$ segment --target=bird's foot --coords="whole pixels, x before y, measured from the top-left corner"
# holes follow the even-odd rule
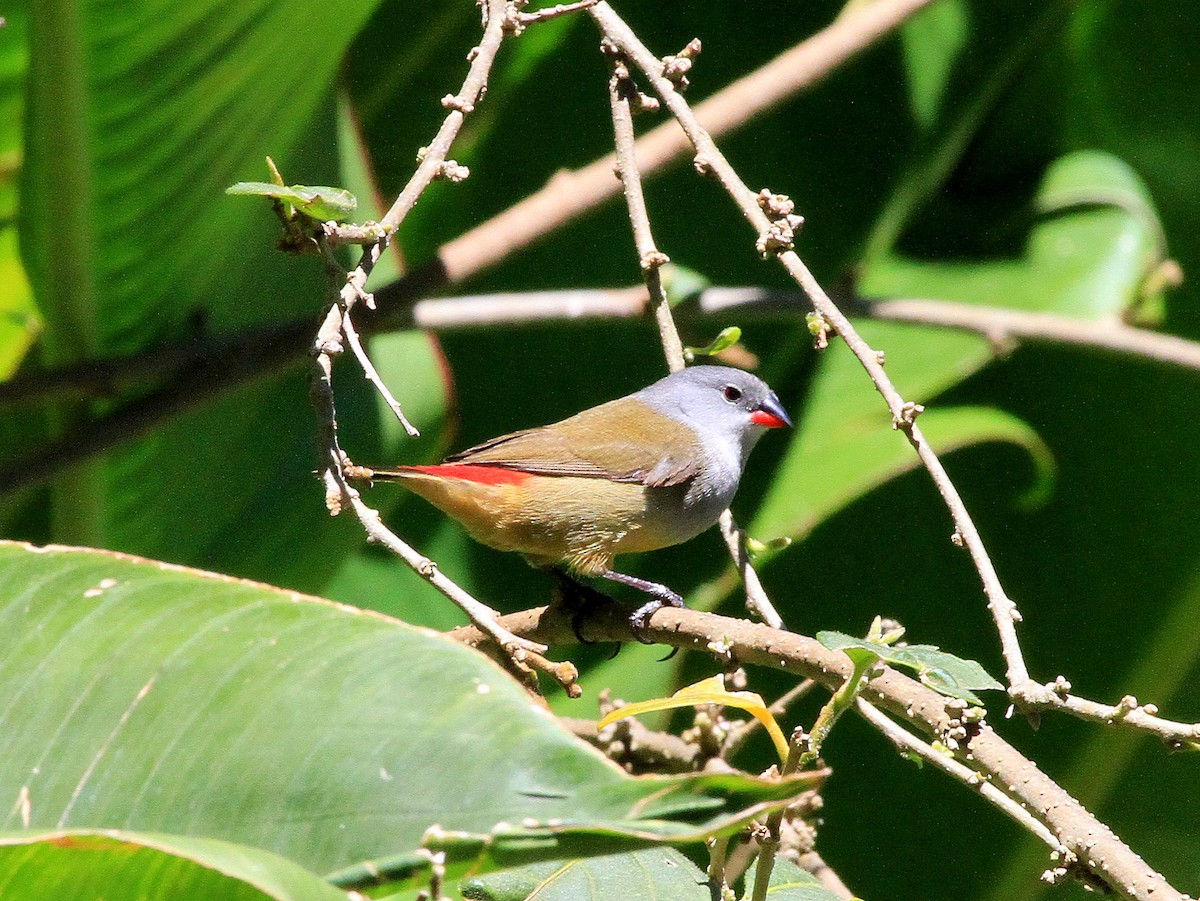
[[[680,608],[686,606],[682,597],[673,591],[661,585],[655,585],[656,590],[652,592],[654,598],[633,612],[630,618],[630,627],[635,639],[644,644],[655,644],[653,640],[646,637],[644,632],[653,614],[664,607],[673,607]]]

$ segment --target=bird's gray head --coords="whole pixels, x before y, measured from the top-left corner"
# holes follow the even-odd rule
[[[707,441],[719,442],[727,453],[732,451],[741,466],[756,443],[768,428],[791,426],[791,421],[775,393],[758,377],[741,370],[720,366],[695,366],[673,373],[637,393],[635,397],[674,419],[692,427]]]

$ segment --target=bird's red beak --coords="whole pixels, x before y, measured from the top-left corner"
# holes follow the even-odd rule
[[[781,403],[774,394],[770,394],[751,415],[751,421],[767,428],[791,427],[792,423]]]

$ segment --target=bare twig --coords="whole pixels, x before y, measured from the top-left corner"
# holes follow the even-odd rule
[[[367,353],[349,315],[343,315],[341,322],[342,331],[366,377],[374,386],[410,437],[418,437],[421,433],[406,417],[399,403],[379,374]]]
[[[1080,870],[1104,882],[1121,897],[1146,901],[1186,901],[1185,897],[1031,761],[1006,742],[984,722],[972,724],[956,743],[955,757],[976,769],[984,779],[1005,787],[1012,798],[1049,829],[1059,843],[1076,856]],[[645,631],[656,642],[703,651],[716,634],[724,637],[734,657],[740,661],[813,679],[832,691],[844,683],[853,668],[847,655],[829,650],[814,639],[743,620],[728,618],[684,608],[674,608],[658,613]],[[895,670],[887,668],[867,684],[862,696],[904,723],[942,742],[958,721],[948,708],[949,700]],[[501,623],[513,633],[551,644],[574,641],[570,616],[549,607],[502,617]],[[588,621],[588,634],[599,640],[627,641],[631,635],[625,611],[615,607],[599,611]],[[483,637],[470,627],[454,631],[453,636],[473,644]]]
[[[617,54],[612,54],[613,74],[609,83],[610,105],[614,129],[616,169],[624,190],[637,253],[668,366],[671,371],[679,371],[685,367],[684,349],[668,303],[661,276],[661,268],[670,259],[658,249],[654,240],[642,190],[632,117],[634,100],[639,96],[624,60]],[[746,552],[744,536],[728,509],[720,517],[720,528],[746,589],[747,605],[751,612],[772,626],[781,627],[782,621],[762,586]]]
[[[730,511],[726,510],[722,513],[718,523],[722,536],[730,553],[736,570],[742,581],[745,588],[747,609],[758,618],[774,628],[783,628],[783,621],[767,595],[746,549],[746,535],[735,522]]]
[[[1080,697],[1070,692],[1071,684],[1061,675],[1053,682],[1041,685],[1031,682],[1020,687],[1020,700],[1033,709],[1050,709],[1066,713],[1082,720],[1109,725],[1115,724],[1155,735],[1174,749],[1200,749],[1200,723],[1188,723],[1168,720],[1158,716],[1158,707],[1152,703],[1140,704],[1133,695],[1125,695],[1116,705],[1108,705]]]
[[[915,422],[919,407],[904,400],[885,372],[879,353],[868,345],[826,293],[791,247],[792,219],[789,200],[766,191],[755,194],[743,182],[683,98],[662,72],[662,64],[643,44],[608,4],[602,1],[588,11],[601,30],[640,69],[683,128],[696,151],[697,168],[714,174],[758,233],[758,247],[763,254],[775,256],[808,296],[811,305],[846,343],[866,370],[891,411],[895,428],[904,432],[928,471],[951,514],[959,541],[968,549],[979,575],[999,634],[1010,686],[1015,688],[1030,681],[1015,629],[1019,616],[1016,606],[1005,592],[976,527],[936,453]]]
[[[550,7],[545,7],[529,12],[518,11],[514,6],[510,18],[521,27],[547,20],[584,9],[594,4],[598,0],[578,0],[578,2],[565,3]]]
[[[631,79],[625,61],[618,56],[612,59],[613,72],[609,84],[610,107],[614,130],[616,170],[622,184],[639,262],[649,297],[651,309],[657,323],[668,368],[673,372],[685,368],[684,349],[668,303],[661,276],[661,267],[669,262],[667,255],[658,249],[654,240],[645,202],[637,158],[631,105],[638,92]]]

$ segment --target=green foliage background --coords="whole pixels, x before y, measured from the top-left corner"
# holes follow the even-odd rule
[[[365,197],[395,195],[444,112],[436,100],[458,88],[479,23],[473,3],[327,3],[214,0],[178,5],[49,0],[11,4],[0,38],[0,375],[317,315],[323,299],[320,265],[272,252],[276,226],[263,205],[221,194],[231,182],[263,178],[262,157],[272,154],[289,182],[348,185]],[[748,183],[790,193],[808,222],[798,249],[828,287],[855,276],[866,293],[940,298],[1100,318],[1130,310],[1156,257],[1156,220],[1185,273],[1200,272],[1200,108],[1193,102],[1200,13],[1192,3],[938,1],[893,38],[721,143]],[[1082,694],[1110,700],[1130,692],[1178,719],[1200,719],[1194,684],[1200,652],[1200,532],[1197,374],[1064,346],[1027,345],[999,359],[981,338],[876,322],[865,329],[906,396],[930,405],[927,421],[955,479],[1025,620],[1020,629],[1036,677],[1065,673]],[[354,524],[327,517],[313,471],[313,426],[302,365],[198,408],[53,484],[0,493],[0,535],[86,544],[251,578],[445,628],[458,615],[423,582],[364,545]],[[974,569],[951,543],[945,510],[866,379],[838,344],[818,358],[802,320],[738,322],[800,428],[763,441],[734,510],[759,538],[802,538],[763,568],[763,580],[792,629],[861,632],[877,612],[900,618],[911,636],[1003,670]],[[407,443],[349,366],[337,378],[344,442],[356,460],[415,462],[516,427],[549,421],[646,384],[663,372],[653,328],[643,323],[593,323],[381,336],[372,342],[381,370],[425,435]],[[821,852],[863,898],[1082,898],[1079,888],[1049,889],[1036,880],[1047,861],[1037,844],[961,787],[902,761],[865,725],[847,720],[833,735]],[[611,148],[603,66],[588,19],[574,16],[537,26],[504,48],[488,94],[453,152],[473,173],[463,185],[436,184],[405,223],[398,243],[409,264],[543,184],[558,169],[583,165]],[[1036,733],[1022,720],[999,727],[1185,892],[1200,889],[1197,757],[1168,757],[1152,740],[1049,716]],[[617,6],[657,53],[704,39],[690,97],[703,98],[831,20],[837,3],[708,2]],[[649,180],[648,199],[660,247],[716,284],[787,286],[781,273],[755,256],[752,235],[717,187],[683,166]],[[638,278],[624,209],[613,202],[464,286],[467,292],[631,284]],[[549,586],[521,563],[477,546],[423,505],[376,491],[394,526],[466,587],[507,610],[545,602]],[[737,600],[710,587],[724,570],[716,536],[634,562],[634,568],[738,613]],[[705,661],[650,668],[640,647],[594,668],[585,700],[557,707],[583,717],[604,684],[634,700],[705,671]],[[79,415],[100,413],[148,386],[85,407],[0,410],[0,461],[31,451]],[[1200,339],[1195,286],[1152,300],[1167,330]],[[731,318],[690,326],[684,340],[703,345]],[[768,698],[787,686],[769,674],[754,674],[752,687]]]

